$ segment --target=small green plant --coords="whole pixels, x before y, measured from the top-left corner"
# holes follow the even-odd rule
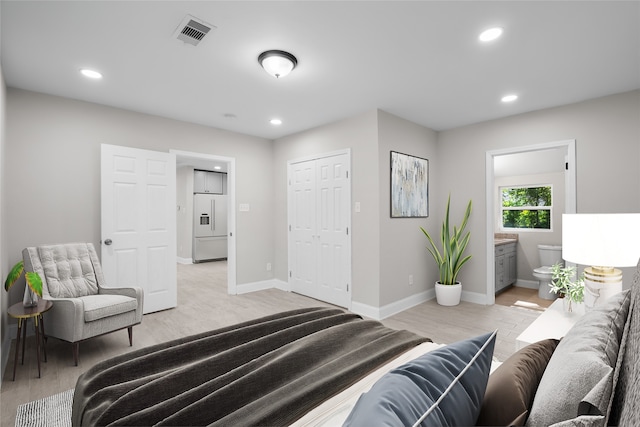
[[[462,256],[470,240],[470,232],[463,234],[472,210],[472,200],[469,200],[462,222],[459,228],[454,226],[452,232],[450,226],[450,194],[449,196],[445,216],[441,230],[441,239],[442,251],[439,250],[434,241],[427,231],[422,226],[420,228],[427,238],[431,246],[427,248],[433,257],[439,269],[440,283],[444,285],[453,285],[456,283],[457,275],[464,264],[471,259],[471,255]]]
[[[551,291],[567,299],[571,302],[580,303],[584,301],[584,273],[575,281],[573,280],[576,275],[576,267],[564,267],[559,263],[557,263],[552,266],[552,281],[550,285]]]
[[[34,272],[25,272],[25,280],[27,284],[32,290],[36,294],[40,297],[42,297],[42,280],[38,273]],[[19,278],[24,271],[24,261],[19,261],[10,271],[5,281],[4,287],[7,292]]]

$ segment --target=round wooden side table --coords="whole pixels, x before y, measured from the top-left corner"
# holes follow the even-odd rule
[[[44,339],[45,336],[43,314],[51,308],[53,303],[48,300],[40,299],[35,307],[24,307],[21,302],[13,305],[8,309],[8,314],[12,317],[18,319],[18,326],[16,348],[14,361],[13,380],[15,381],[16,368],[18,361],[18,356],[20,347],[21,337],[22,335],[22,363],[24,366],[24,358],[26,334],[26,324],[29,319],[33,319],[35,332],[38,369],[38,377],[41,378],[40,359],[40,353],[42,348],[45,363],[47,360]]]

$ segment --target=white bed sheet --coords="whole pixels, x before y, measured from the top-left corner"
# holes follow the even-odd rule
[[[429,342],[425,342],[402,354],[386,364],[371,373],[345,390],[329,399],[292,424],[291,427],[335,427],[342,426],[344,422],[352,410],[360,396],[364,393],[370,390],[373,385],[386,373],[420,356],[445,345]],[[502,363],[494,359],[492,363],[491,373]]]
[[[292,424],[292,427],[319,427],[342,426],[361,394],[369,391],[375,382],[388,372],[428,352],[441,347],[445,345],[428,342],[419,345],[397,357],[335,396],[329,399]]]

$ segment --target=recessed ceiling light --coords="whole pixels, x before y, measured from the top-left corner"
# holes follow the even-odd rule
[[[503,29],[499,27],[496,27],[485,30],[479,36],[479,40],[483,42],[493,41],[501,36],[503,32]]]
[[[274,119],[276,118],[272,119],[271,118],[270,123],[273,125],[280,125],[282,124],[282,120],[280,119]]]
[[[507,95],[501,98],[501,101],[507,103],[512,102],[518,99],[518,96],[514,94],[510,94],[512,95]]]
[[[101,73],[94,70],[88,69],[84,69],[84,68],[79,70],[83,76],[93,79],[100,79],[104,76]]]
[[[221,170],[221,166],[214,166],[214,170]]]

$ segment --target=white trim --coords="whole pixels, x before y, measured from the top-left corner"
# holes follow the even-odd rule
[[[518,279],[514,286],[517,287],[531,289],[539,289],[539,282],[534,280],[530,280]]]
[[[228,207],[228,222],[227,226],[228,232],[227,241],[228,245],[227,262],[227,282],[228,294],[233,295],[237,294],[237,275],[236,230],[236,193],[235,158],[223,156],[214,155],[171,149],[168,152],[174,153],[176,157],[186,157],[203,160],[209,160],[227,163],[227,185]]]
[[[248,283],[237,285],[236,289],[238,295],[243,294],[259,291],[271,289],[279,289],[287,292],[289,291],[287,282],[277,279],[271,279],[262,281]]]
[[[487,304],[487,297],[485,294],[462,290],[461,301],[463,301],[483,305],[492,305],[495,301],[495,295],[494,300],[491,304]]]
[[[517,147],[487,151],[485,159],[485,175],[486,233],[485,237],[486,241],[486,262],[487,266],[486,285],[486,304],[491,305],[495,304],[495,281],[494,218],[494,157],[502,155],[520,153],[566,147],[567,151],[566,162],[568,166],[565,172],[565,213],[576,213],[576,208],[577,204],[576,197],[577,186],[576,165],[577,160],[576,153],[576,143],[575,139],[574,139]]]
[[[418,305],[435,298],[435,289],[431,289],[415,294],[403,299],[381,307],[380,308],[352,301],[351,308],[351,312],[376,320],[381,320],[389,317]]]
[[[193,262],[192,258],[187,258],[177,257],[177,263],[179,264],[183,264],[187,265],[189,264],[193,264]]]

